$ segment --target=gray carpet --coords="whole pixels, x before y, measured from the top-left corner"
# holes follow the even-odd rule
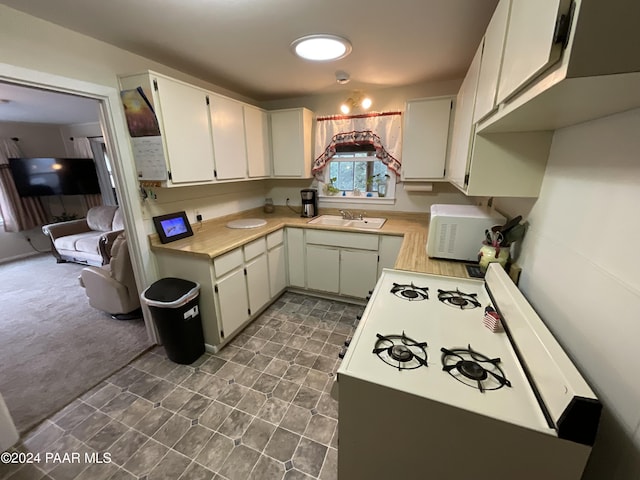
[[[71,401],[132,360],[150,346],[143,320],[125,321],[114,320],[107,314],[92,308],[77,278],[84,266],[70,263],[57,264],[49,253],[0,265],[0,390],[19,431],[23,433]]]

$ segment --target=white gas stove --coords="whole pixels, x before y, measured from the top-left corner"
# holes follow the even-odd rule
[[[378,282],[338,371],[339,399],[339,480],[374,479],[387,477],[421,478],[454,479],[518,479],[539,478],[578,479],[584,469],[598,425],[600,404],[565,353],[500,266],[491,265],[485,281],[385,270]],[[503,328],[496,331],[487,328],[483,321],[487,307],[501,313]]]

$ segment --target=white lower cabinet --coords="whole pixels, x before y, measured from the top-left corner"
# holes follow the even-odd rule
[[[263,254],[246,264],[245,270],[246,272],[247,290],[249,299],[249,314],[253,315],[268,303],[271,298],[269,283],[269,271],[267,255]]]
[[[249,318],[257,314],[271,299],[268,262],[265,237],[258,239],[218,257],[213,260],[215,283],[214,287],[219,313],[220,335],[222,340],[232,335],[249,320]]]
[[[305,256],[304,233],[303,229],[297,228],[286,228],[287,248],[287,266],[290,286],[299,287],[305,287]]]
[[[270,297],[274,298],[282,292],[286,288],[287,284],[286,255],[284,240],[284,229],[281,229],[266,236],[266,240],[269,275]]]
[[[247,284],[245,277],[244,270],[240,268],[234,271],[230,274],[224,277],[216,279],[216,284],[214,288],[219,309],[220,319],[220,335],[222,339],[226,338],[240,328],[249,318],[249,307],[247,295]]]
[[[377,277],[379,277],[384,268],[394,268],[400,249],[405,238],[401,236],[381,235],[379,241],[379,256]]]
[[[306,285],[309,289],[360,298],[365,298],[369,291],[373,289],[377,280],[378,262],[378,235],[355,233],[338,232],[322,230],[307,230],[306,235]]]
[[[378,252],[366,251],[340,250],[340,282],[339,293],[343,295],[361,298],[365,298],[368,294],[375,286],[377,280],[378,260]]]
[[[374,287],[381,268],[393,266],[404,237],[372,234],[339,232],[323,230],[309,230],[288,227],[276,231],[216,257],[183,255],[157,251],[156,258],[160,276],[183,278],[200,283],[200,308],[206,345],[215,346],[224,344],[283,291],[290,286],[357,298],[365,298]]]
[[[306,245],[307,283],[307,287],[311,289],[333,293],[339,293],[340,269],[340,252],[338,248],[329,247],[314,245]]]

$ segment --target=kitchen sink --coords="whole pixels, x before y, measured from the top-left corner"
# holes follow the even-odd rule
[[[322,215],[309,221],[309,224],[319,225],[334,226],[369,229],[378,229],[382,227],[386,221],[386,218],[370,217],[365,217],[361,219],[345,219],[338,215]]]

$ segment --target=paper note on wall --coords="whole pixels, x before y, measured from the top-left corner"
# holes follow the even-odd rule
[[[138,178],[141,180],[155,180],[162,181],[167,180],[167,171],[161,135],[152,137],[136,137],[131,139],[134,158]]]

